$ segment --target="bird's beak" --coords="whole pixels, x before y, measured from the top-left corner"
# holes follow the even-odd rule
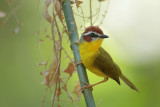
[[[101,34],[103,35],[99,36],[101,38],[109,38],[109,36]]]

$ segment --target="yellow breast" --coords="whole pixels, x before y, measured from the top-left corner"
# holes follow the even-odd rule
[[[94,60],[96,57],[98,53],[99,55],[99,48],[101,45],[102,41],[100,38],[99,40],[90,42],[89,43],[87,42],[81,43],[79,44],[80,54],[82,62],[87,69],[93,73],[97,75],[102,77],[106,77],[106,75],[101,71],[94,66]]]

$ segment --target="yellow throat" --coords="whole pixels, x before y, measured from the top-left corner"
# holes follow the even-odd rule
[[[97,75],[102,77],[106,77],[106,75],[105,75],[100,71],[96,68],[95,68],[93,64],[94,64],[94,60],[95,58],[99,53],[99,49],[101,46],[103,39],[97,39],[97,40],[89,42],[84,41],[84,42],[79,44],[79,47],[81,59],[85,67],[92,72]]]

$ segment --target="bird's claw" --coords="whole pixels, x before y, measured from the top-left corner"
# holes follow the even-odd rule
[[[80,88],[80,90],[81,92],[88,88],[92,88],[91,89],[93,92],[93,87],[92,89],[93,85],[91,85],[88,83],[83,82],[83,84],[87,85],[85,86]]]
[[[83,64],[81,60],[75,65],[77,66],[81,64]]]

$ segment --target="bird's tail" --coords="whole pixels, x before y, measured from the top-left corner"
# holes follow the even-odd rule
[[[120,78],[131,88],[137,91],[138,93],[139,91],[138,90],[132,82],[126,77],[121,73]]]

